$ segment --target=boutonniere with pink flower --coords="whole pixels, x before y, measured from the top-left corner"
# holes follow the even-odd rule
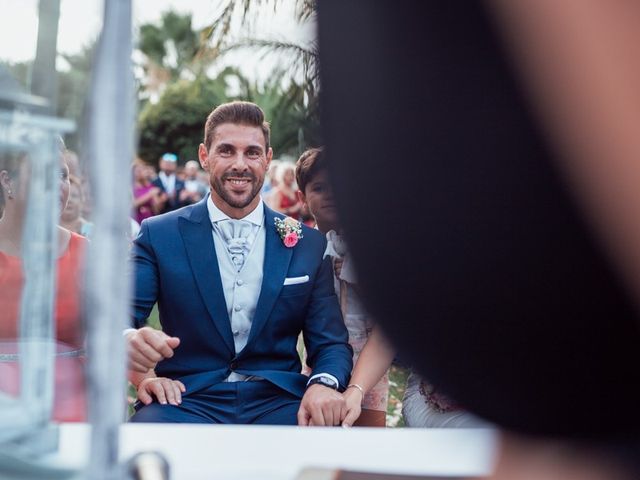
[[[289,217],[282,219],[276,217],[274,220],[276,229],[286,248],[293,248],[303,236],[302,231],[301,223],[293,218]]]

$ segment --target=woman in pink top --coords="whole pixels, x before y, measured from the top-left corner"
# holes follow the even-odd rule
[[[18,396],[20,385],[19,330],[20,301],[24,282],[21,253],[21,247],[29,184],[29,170],[28,159],[25,153],[1,152],[0,157],[0,208],[2,212],[0,219],[0,306],[0,392],[13,396]],[[80,284],[82,260],[87,241],[84,237],[58,226],[57,274],[54,311],[56,347],[55,380],[53,421],[86,421],[86,401],[84,375],[84,333],[80,319]],[[69,173],[67,165],[61,159],[60,174],[60,211],[64,211],[69,195]]]
[[[152,184],[148,177],[147,172],[148,166],[137,160],[133,167],[133,205],[134,211],[132,216],[139,224],[145,219],[154,215],[159,212],[160,194],[160,189]]]

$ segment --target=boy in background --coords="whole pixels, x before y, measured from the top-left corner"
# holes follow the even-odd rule
[[[296,180],[299,188],[298,195],[315,219],[319,231],[326,235],[328,244],[324,255],[332,257],[334,268],[334,286],[339,300],[342,313],[349,335],[349,342],[353,348],[355,367],[349,384],[344,394],[347,407],[346,415],[342,420],[342,426],[385,426],[389,390],[388,369],[394,356],[394,352],[385,340],[364,308],[358,296],[355,274],[344,239],[340,236],[341,230],[321,148],[313,148],[304,152],[296,163]]]

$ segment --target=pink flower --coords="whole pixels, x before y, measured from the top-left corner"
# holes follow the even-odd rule
[[[291,248],[295,246],[297,244],[298,240],[298,236],[296,232],[290,232],[285,235],[285,236],[283,240],[284,244],[287,248]]]

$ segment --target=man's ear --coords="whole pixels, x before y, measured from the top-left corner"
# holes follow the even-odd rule
[[[273,156],[273,150],[271,147],[267,150],[266,155],[266,170],[268,170],[270,164]]]
[[[198,156],[201,167],[206,171],[208,168],[208,153],[207,149],[204,144],[200,143],[198,150]]]

